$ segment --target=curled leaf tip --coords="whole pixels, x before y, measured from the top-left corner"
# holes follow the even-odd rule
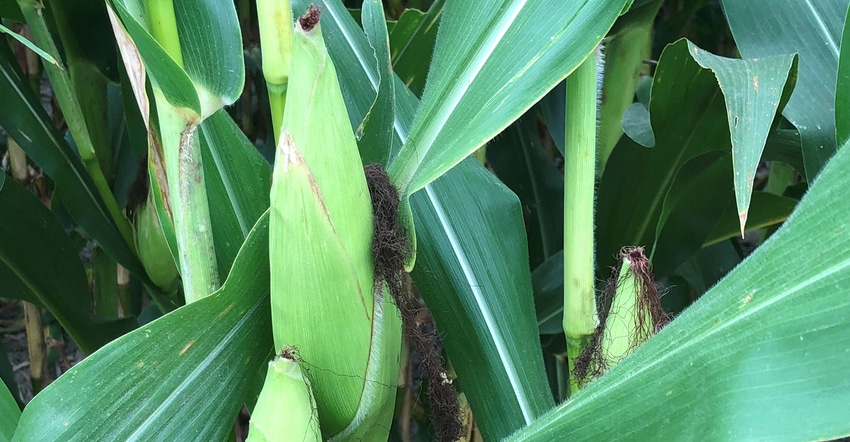
[[[299,24],[302,29],[306,32],[308,32],[314,28],[319,22],[321,13],[319,8],[315,4],[311,4],[305,14],[299,18]]]

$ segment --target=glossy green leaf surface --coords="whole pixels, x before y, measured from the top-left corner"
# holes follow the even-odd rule
[[[91,353],[111,340],[134,328],[136,323],[133,318],[107,324],[92,317],[91,301],[86,274],[76,249],[56,216],[34,196],[3,173],[0,177],[0,265],[4,265],[10,272],[14,280],[8,282],[0,280],[0,288],[10,284],[24,288],[41,305],[48,309],[68,332],[84,352]]]
[[[843,145],[850,137],[850,20],[846,20],[850,13],[850,8],[848,8],[847,16],[845,16],[844,24],[841,36],[840,49],[837,72],[837,79],[835,95],[836,140],[838,145]]]
[[[763,154],[762,161],[781,161],[793,167],[801,176],[805,176],[805,168],[803,162],[801,141],[799,133],[795,130],[786,130],[773,131],[768,137]]]
[[[173,3],[183,59],[183,67],[174,61],[150,33],[150,27],[145,12],[145,2],[138,0],[118,0],[114,5],[143,59],[154,84],[161,89],[172,106],[189,108],[204,116],[210,115],[223,106],[234,102],[241,92],[244,82],[244,65],[240,30],[233,2],[219,0],[200,2],[179,0]]]
[[[498,133],[516,119],[573,70],[601,40],[625,5],[624,0],[589,0],[570,2],[539,0],[520,1],[502,0],[490,0],[483,2],[447,2],[442,17],[428,79],[414,123],[404,147],[390,167],[390,176],[403,191],[411,194],[438,177]]]
[[[391,54],[393,65],[393,69],[404,84],[419,97],[424,87],[431,58],[436,40],[439,22],[444,6],[445,0],[435,0],[426,14],[416,9],[406,9],[399,18],[390,35]]]
[[[850,381],[845,372],[850,360],[850,336],[845,332],[850,322],[850,301],[844,289],[850,282],[850,205],[835,203],[842,200],[850,183],[850,150],[843,147],[825,168],[793,215],[781,229],[709,292],[619,365],[533,425],[515,434],[510,440],[553,440],[568,432],[572,440],[638,440],[661,439],[737,440],[760,438],[775,440],[825,440],[850,435],[845,405],[850,399]]]
[[[98,193],[92,180],[78,156],[70,147],[63,136],[58,132],[18,67],[16,59],[6,45],[0,45],[0,93],[5,103],[0,108],[0,124],[38,166],[56,182],[56,194],[65,202],[65,206],[76,223],[91,236],[114,258],[133,273],[144,278],[144,272],[140,262],[117,228]]]
[[[796,80],[797,57],[793,55],[780,55],[763,57],[756,59],[737,60],[717,56],[700,49],[688,42],[689,49],[696,62],[705,69],[709,69],[714,73],[725,100],[732,146],[733,178],[736,202],[742,230],[745,226],[755,173],[766,141],[776,115],[791,94]]]
[[[272,343],[269,309],[268,216],[264,216],[257,223],[240,251],[229,278],[215,294],[183,307],[118,339],[81,362],[36,396],[25,409],[14,440],[79,440],[84,441],[113,439],[166,440],[224,440],[233,430],[233,423],[245,398],[248,382],[260,368],[264,370]]]
[[[799,75],[795,90],[782,114],[798,128],[803,140],[806,177],[810,181],[835,151],[835,92],[841,34],[849,2],[845,0],[790,2],[777,3],[770,0],[723,0],[721,4],[739,51],[746,58],[760,58],[780,54],[800,54]]]
[[[16,429],[21,412],[14,397],[5,384],[0,383],[0,441],[11,441]]]
[[[531,282],[524,251],[528,249],[524,235],[506,234],[522,224],[520,206],[515,195],[497,185],[498,181],[473,159],[468,159],[450,172],[411,197],[418,237],[417,263],[412,275],[445,338],[443,342],[459,376],[458,381],[469,398],[485,439],[498,439],[529,423],[554,404],[548,389],[538,346],[537,328],[531,293]],[[497,397],[501,402],[499,407],[486,406]],[[488,189],[488,192],[472,192],[471,189]],[[485,372],[490,372],[486,379],[479,379]]]
[[[363,122],[357,130],[358,146],[363,164],[379,163],[386,169],[392,151],[395,92],[395,83],[391,65],[389,41],[382,3],[377,0],[368,0],[363,4],[362,13],[362,20],[365,33],[373,49],[376,60],[376,67],[374,71],[378,76],[378,90],[375,100]]]
[[[732,200],[732,192],[728,185],[729,177],[732,172],[732,162],[729,154],[710,153],[685,164],[678,174],[664,202],[660,220],[656,228],[655,242],[651,259],[655,276],[666,276],[672,274],[679,265],[686,261],[702,247],[705,239],[716,227]],[[707,198],[705,189],[713,189]]]
[[[212,216],[211,221],[216,248],[216,257],[220,275],[227,275],[234,260],[244,241],[254,224],[269,206],[269,192],[271,185],[271,171],[268,163],[244,135],[229,115],[223,110],[219,110],[200,125],[201,147],[203,158],[205,182]]]
[[[536,267],[563,247],[564,201],[564,178],[547,152],[540,147],[536,113],[528,113],[487,145],[487,162],[499,179],[519,197],[524,215],[529,246],[530,264],[532,268]]]
[[[656,144],[650,149],[640,147],[630,139],[622,139],[607,163],[599,188],[598,224],[600,268],[613,265],[612,256],[623,246],[652,246],[652,260],[656,261],[656,251],[661,231],[680,232],[668,238],[666,251],[676,253],[665,257],[664,271],[669,273],[700,247],[725,208],[724,180],[714,179],[711,186],[691,189],[692,196],[680,200],[699,212],[679,211],[679,216],[667,217],[676,203],[669,201],[678,181],[703,172],[692,166],[686,173],[681,169],[691,160],[712,151],[731,151],[736,201],[748,205],[754,174],[772,124],[793,79],[793,56],[783,56],[752,61],[723,59],[707,54],[686,40],[680,40],[665,47],[654,76],[649,107],[649,116]],[[747,207],[738,217],[745,222]],[[688,243],[689,247],[679,247],[680,241]]]
[[[656,141],[655,147],[647,149],[624,136],[610,156],[600,180],[597,196],[597,255],[599,269],[606,269],[614,264],[614,258],[622,246],[640,246],[651,247],[655,242],[657,229],[665,227],[659,225],[666,198],[682,166],[690,160],[713,150],[730,150],[729,132],[722,93],[712,72],[701,68],[690,55],[686,41],[682,40],[666,47],[660,58],[653,81],[649,111]],[[718,189],[712,189],[703,193],[704,198],[711,198]]]
[[[540,351],[531,351],[539,345],[528,280],[522,274],[529,274],[525,246],[502,255],[492,254],[485,259],[478,258],[481,249],[476,244],[477,238],[488,237],[519,246],[526,241],[517,200],[496,180],[482,171],[470,172],[472,176],[464,178],[453,170],[440,179],[442,186],[429,186],[410,201],[414,213],[430,213],[416,224],[418,242],[423,242],[426,234],[443,244],[423,245],[432,249],[433,253],[420,253],[415,268],[428,266],[433,273],[427,276],[446,284],[444,290],[422,290],[425,301],[432,308],[441,305],[467,305],[470,310],[450,312],[446,315],[434,314],[449,356],[459,376],[457,383],[466,394],[475,413],[479,428],[489,436],[497,439],[532,421],[538,415],[554,405],[547,387]],[[367,56],[371,50],[363,34],[339,2],[327,0],[321,4],[323,32],[330,55],[337,65],[369,67]],[[366,72],[358,69],[339,69],[338,75],[353,127],[357,127],[374,99]],[[397,147],[409,131],[417,104],[414,96],[396,79],[396,119],[394,123]],[[482,320],[487,312],[505,312],[502,302],[509,302],[511,313],[504,324],[488,324]],[[483,212],[470,218],[453,215],[455,207]],[[306,8],[307,0],[297,0],[293,6],[296,15]],[[491,224],[476,224],[480,217],[499,220]],[[516,206],[510,210],[516,215],[505,216],[507,200]],[[456,268],[459,254],[467,265],[465,269]],[[475,341],[476,348],[471,351],[463,345]],[[447,238],[452,238],[456,245],[445,248]],[[474,180],[476,187],[465,187],[466,180]],[[519,373],[519,378],[509,379],[507,372]],[[494,329],[512,331],[493,336]],[[414,281],[421,286],[418,272],[414,270]],[[433,218],[439,207],[445,216]],[[510,353],[510,348],[521,348],[523,353]],[[521,275],[510,279],[506,285],[505,275]],[[483,356],[478,359],[469,356],[469,352]],[[468,169],[481,168],[473,163]]]
[[[564,280],[564,258],[563,251],[559,251],[545,261],[532,272],[532,282],[537,320],[540,334],[547,335],[563,334],[563,318],[564,302],[563,298]]]
[[[649,112],[644,104],[637,102],[630,105],[624,112],[622,119],[622,124],[623,132],[634,141],[644,147],[650,148],[654,147],[656,142],[654,133],[651,125]]]

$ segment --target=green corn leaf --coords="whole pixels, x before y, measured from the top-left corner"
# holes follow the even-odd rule
[[[174,2],[174,11],[183,63],[175,61],[154,37],[146,16],[146,3],[140,0],[117,0],[113,4],[129,34],[135,43],[155,87],[162,90],[169,103],[176,108],[187,108],[202,116],[207,116],[226,105],[234,102],[241,92],[244,82],[244,65],[240,30],[233,2],[219,0],[200,2],[180,0]]]
[[[85,272],[76,249],[56,216],[33,195],[4,174],[0,174],[0,264],[10,271],[6,276],[14,280],[0,280],[0,287],[3,291],[10,286],[24,288],[30,299],[50,310],[84,352],[91,353],[115,338],[135,328],[136,321],[130,318],[113,322],[104,322],[93,317],[91,309],[91,297]]]
[[[694,57],[700,50],[684,39],[665,47],[653,80],[649,112],[656,145],[649,150],[624,137],[610,156],[600,181],[598,195],[598,246],[599,268],[611,267],[614,254],[624,245],[642,245],[651,248],[658,240],[658,233],[667,228],[665,224],[675,204],[666,202],[673,187],[687,183],[687,175],[678,181],[683,166],[693,159],[714,151],[733,151],[736,157],[758,158],[765,143],[764,138],[750,138],[741,133],[735,148],[731,141],[730,128],[747,120],[766,130],[776,116],[768,111],[778,109],[782,93],[778,85],[775,97],[771,91],[758,96],[763,112],[751,114],[744,100],[737,100],[749,93],[752,83],[747,81],[735,89],[723,82],[721,89],[714,71],[702,67]],[[782,79],[774,84],[785,84],[787,72],[793,65],[789,56],[784,64],[775,59],[750,63],[743,61],[725,60],[725,69],[735,69],[741,79],[757,65],[760,77]],[[691,253],[695,252],[714,228],[714,223],[701,222],[690,227]],[[716,186],[712,186],[713,192],[696,192],[706,205],[718,203]],[[743,174],[744,192],[750,165],[743,166],[733,162],[734,175]],[[698,167],[689,170],[694,176],[702,172]],[[657,261],[654,247],[650,255],[653,262]],[[668,261],[671,269],[682,262]],[[702,161],[705,168],[712,162]],[[716,209],[722,213],[724,205]],[[736,124],[735,115],[740,115]],[[684,226],[672,228],[681,230]]]
[[[9,35],[31,50],[44,60],[55,65],[61,69],[64,69],[50,54],[43,50],[23,36],[0,24],[0,33],[5,33]]]
[[[777,112],[787,103],[796,82],[797,62],[797,55],[781,55],[745,60],[737,60],[716,56],[698,48],[689,42],[689,49],[695,61],[705,69],[709,69],[714,73],[725,100],[733,153],[732,158],[734,170],[733,180],[742,236],[746,222],[755,173],[762,154],[763,149]]]
[[[390,35],[391,54],[394,71],[405,85],[416,95],[420,96],[424,86],[434,47],[439,26],[439,20],[444,8],[445,0],[435,0],[426,14],[416,9],[406,9],[399,18]]]
[[[18,423],[21,413],[21,411],[14,397],[5,384],[0,385],[0,441],[11,441]]]
[[[836,103],[836,80],[839,58],[839,48],[844,21],[850,0],[838,0],[815,2],[787,2],[777,3],[770,0],[723,0],[721,4],[738,49],[744,58],[760,58],[781,54],[801,54],[797,84],[782,114],[800,131],[803,142],[803,154],[807,179],[811,181],[823,165],[835,151],[835,108],[825,103]]]
[[[227,275],[236,256],[252,227],[269,206],[269,193],[271,186],[271,169],[268,163],[259,153],[256,148],[245,136],[230,116],[222,109],[206,119],[199,127],[201,151],[203,156],[204,174],[211,214],[211,224],[219,273],[223,277]]]
[[[563,208],[564,196],[564,178],[552,159],[539,143],[537,112],[529,112],[503,132],[501,136],[487,143],[487,161],[501,181],[517,195],[522,203],[531,259],[531,268],[536,267],[563,247],[564,212]]]
[[[0,107],[0,124],[36,164],[57,183],[57,194],[63,199],[66,208],[75,222],[98,242],[117,261],[141,278],[145,278],[143,268],[135,253],[127,243],[110,215],[93,182],[78,156],[70,147],[63,136],[58,132],[18,67],[16,59],[7,45],[0,45],[0,96],[4,97],[4,105]]]
[[[652,265],[654,273],[660,276],[667,276],[673,274],[678,266],[687,260],[703,246],[706,237],[723,219],[732,203],[733,194],[729,185],[729,177],[732,173],[732,161],[728,153],[712,152],[695,159],[683,165],[676,177],[664,201],[660,219],[656,228]],[[706,189],[714,189],[710,198],[706,196]],[[736,214],[732,219],[739,219]],[[739,230],[736,236],[741,235]]]
[[[774,440],[828,440],[850,435],[845,405],[850,399],[850,381],[845,372],[850,360],[850,336],[845,332],[850,323],[850,299],[843,288],[850,284],[850,206],[839,202],[850,184],[850,151],[845,144],[829,162],[789,220],[752,255],[653,338],[600,379],[532,425],[511,436],[510,441],[550,441],[569,433],[571,440],[632,440],[667,439],[736,440],[762,438]]]
[[[444,337],[444,345],[473,408],[479,426],[485,439],[498,439],[531,422],[553,405],[543,369],[531,290],[531,279],[527,267],[526,240],[521,228],[523,220],[518,199],[473,159],[467,159],[450,172],[411,197],[419,239],[417,263],[412,274]],[[487,407],[496,400],[500,407]],[[487,189],[487,192],[473,192],[472,189]],[[482,373],[492,373],[482,380]]]
[[[322,431],[325,438],[342,433],[356,437],[385,438],[390,424],[397,380],[401,333],[399,317],[388,298],[373,295],[373,266],[371,254],[372,224],[371,202],[356,144],[334,68],[325,48],[321,31],[321,23],[305,32],[298,24],[293,36],[293,53],[282,135],[278,146],[271,196],[272,209],[270,239],[272,273],[272,312],[276,348],[291,345],[297,347],[313,378]]]
[[[245,399],[248,383],[257,371],[264,367],[272,343],[268,310],[269,273],[268,256],[268,215],[259,220],[240,251],[229,278],[218,292],[197,302],[183,307],[118,339],[79,363],[40,393],[25,407],[14,441],[48,440],[85,441],[114,439],[127,440],[224,440],[233,430],[233,423]]]
[[[745,230],[749,231],[769,227],[784,222],[792,212],[798,203],[796,199],[763,192],[755,192],[752,197],[751,212]],[[718,223],[703,245],[705,247],[740,235],[736,217],[731,206],[728,206],[725,213],[720,218]]]
[[[838,145],[843,145],[850,137],[850,20],[846,20],[850,15],[850,8],[848,8],[841,36],[839,57],[837,71],[837,81],[835,95],[835,106],[836,140]]]
[[[523,1],[489,0],[483,3],[447,2],[442,18],[428,80],[414,123],[404,147],[390,167],[390,176],[401,189],[408,193],[414,192],[438,177],[502,130],[563,79],[597,46],[625,5],[624,0],[588,0],[573,2],[538,0]]]
[[[378,91],[375,101],[357,132],[358,144],[363,164],[377,163],[386,168],[392,151],[395,92],[395,83],[391,65],[389,43],[382,3],[378,0],[368,0],[363,4],[362,13],[362,18],[364,29],[377,59]]]

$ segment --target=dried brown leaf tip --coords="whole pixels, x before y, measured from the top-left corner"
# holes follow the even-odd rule
[[[319,22],[321,13],[319,8],[315,4],[311,4],[305,14],[299,18],[299,23],[301,28],[306,32],[312,30]]]

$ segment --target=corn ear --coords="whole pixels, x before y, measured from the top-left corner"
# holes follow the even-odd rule
[[[301,19],[293,32],[292,60],[283,126],[279,140],[271,190],[270,261],[272,268],[271,303],[275,348],[292,345],[298,348],[304,364],[311,371],[322,430],[326,439],[342,433],[372,440],[386,439],[395,395],[401,336],[400,318],[383,292],[373,293],[374,268],[371,255],[372,221],[371,202],[356,144],[333,65],[324,46],[319,26],[301,26]]]
[[[246,442],[296,441],[321,441],[318,416],[310,380],[305,374],[299,361],[290,352],[285,352],[270,362],[264,384],[253,411],[249,425],[249,431]]]
[[[576,375],[579,384],[583,384],[603,374],[626,357],[663,327],[670,320],[663,309],[649,269],[650,264],[641,247],[623,249],[620,254],[620,266],[613,273],[601,298],[601,321],[588,344],[575,363]]]
[[[178,271],[164,235],[163,229],[151,196],[149,193],[147,203],[140,205],[136,212],[136,228],[137,234],[136,238],[139,257],[151,281],[167,293],[176,292],[178,280]]]

